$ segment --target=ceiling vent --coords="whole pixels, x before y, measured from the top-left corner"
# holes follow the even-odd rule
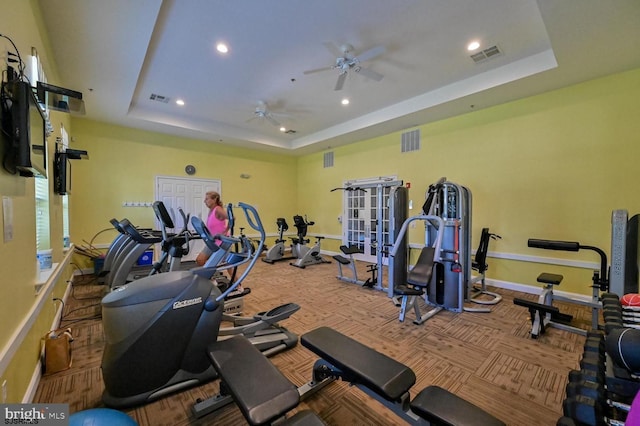
[[[334,152],[332,151],[330,152],[328,152],[324,153],[324,168],[334,167]]]
[[[416,130],[404,132],[401,136],[401,152],[404,153],[409,152],[416,151],[420,150],[420,130],[416,128]]]
[[[471,59],[476,63],[484,62],[492,58],[497,57],[502,55],[502,51],[500,50],[498,46],[492,46],[488,48],[474,54],[470,55]]]
[[[152,93],[150,96],[150,100],[155,101],[156,101],[167,104],[170,100],[170,98],[168,97]]]

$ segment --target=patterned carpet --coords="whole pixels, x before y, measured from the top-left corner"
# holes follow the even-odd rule
[[[412,395],[430,384],[436,384],[479,406],[510,425],[554,425],[560,415],[568,371],[577,367],[584,340],[582,336],[551,328],[537,340],[529,339],[530,327],[528,310],[512,303],[513,296],[535,300],[534,296],[498,289],[504,300],[493,307],[491,313],[457,313],[442,311],[422,325],[413,325],[411,316],[403,323],[398,322],[398,309],[384,293],[336,280],[336,263],[315,265],[300,269],[289,266],[287,262],[272,264],[258,262],[244,284],[253,291],[245,299],[245,313],[250,314],[266,310],[286,302],[295,302],[302,308],[282,324],[298,335],[320,326],[329,326],[411,367],[418,378]],[[73,346],[73,366],[68,370],[43,377],[33,402],[69,403],[71,412],[104,406],[101,400],[103,388],[100,366],[104,340],[100,318],[100,299],[104,291],[89,275],[74,280],[72,297],[66,302],[63,326],[71,326],[75,339]],[[329,425],[388,425],[405,424],[402,420],[358,389],[342,382],[335,382],[300,404],[294,411],[309,408],[315,412]],[[124,410],[141,425],[242,425],[246,423],[238,409],[232,406],[198,420],[192,417],[191,409],[196,400],[215,395],[219,382],[214,381],[142,406]],[[294,349],[272,356],[271,361],[298,387],[310,380],[315,356],[299,344]],[[560,304],[560,309],[588,322],[590,313],[584,308]],[[365,264],[358,264],[359,273],[366,277]]]

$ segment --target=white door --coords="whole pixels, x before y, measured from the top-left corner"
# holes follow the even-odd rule
[[[387,257],[386,252],[390,249],[389,245],[394,242],[389,240],[389,195],[392,187],[399,185],[395,179],[388,178],[383,180],[368,180],[347,182],[344,187],[357,189],[344,191],[343,217],[347,220],[343,220],[343,244],[347,245],[356,246],[363,250],[365,254],[354,255],[354,258],[367,262],[376,263],[380,253],[382,262],[386,264]]]
[[[207,191],[215,191],[221,194],[221,184],[220,180],[213,180],[164,176],[158,176],[156,179],[156,190],[155,199],[164,203],[176,227],[168,232],[177,232],[183,229],[184,225],[182,217],[177,209],[182,208],[185,214],[191,216],[197,216],[205,221],[208,214],[208,209],[204,203],[204,197]],[[186,261],[195,260],[198,253],[202,250],[204,243],[200,240],[193,240],[190,245],[189,254],[181,260]],[[157,220],[157,227],[162,226]],[[190,229],[194,228],[189,225]]]

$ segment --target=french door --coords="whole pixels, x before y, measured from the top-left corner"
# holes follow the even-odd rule
[[[187,178],[164,176],[158,176],[156,179],[156,190],[155,199],[164,203],[176,227],[167,231],[172,232],[178,232],[184,228],[183,218],[177,209],[182,208],[185,214],[191,216],[197,216],[206,221],[209,210],[204,203],[204,197],[207,191],[215,191],[221,194],[221,184],[220,180],[214,180]],[[202,240],[191,240],[189,254],[183,258],[183,261],[195,260],[196,256],[204,247]],[[159,221],[156,221],[158,229],[161,225]]]
[[[389,237],[389,197],[392,187],[403,184],[392,178],[387,178],[382,180],[368,180],[345,182],[345,188],[350,188],[344,191],[343,212],[343,244],[357,247],[363,250],[363,254],[353,255],[356,259],[376,264],[380,260],[383,264],[387,264],[387,253],[393,243]]]

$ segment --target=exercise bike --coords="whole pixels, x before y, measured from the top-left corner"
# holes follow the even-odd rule
[[[308,227],[314,225],[313,221],[309,222],[306,218],[296,214],[293,218],[297,233],[297,237],[291,237],[292,241],[292,246],[291,248],[293,257],[297,259],[295,262],[291,262],[290,265],[302,268],[310,265],[324,263],[332,263],[320,256],[321,248],[321,241],[324,237],[320,236],[316,236],[316,243],[311,247],[306,245],[311,241],[305,238],[307,233]]]
[[[207,346],[227,335],[242,334],[267,356],[297,345],[297,336],[278,326],[276,322],[288,317],[300,308],[297,304],[288,303],[255,316],[248,325],[221,329],[225,298],[236,289],[252,269],[264,244],[265,234],[257,212],[252,206],[240,203],[250,226],[260,234],[260,244],[255,251],[248,240],[220,235],[211,236],[199,218],[193,216],[192,223],[196,229],[201,228],[207,241],[214,241],[210,262],[217,262],[215,266],[207,266],[186,271],[174,271],[145,277],[122,286],[102,299],[102,314],[105,343],[101,367],[105,388],[101,399],[108,406],[119,408],[134,406],[156,400],[169,394],[213,380],[217,375],[207,356]],[[210,279],[218,269],[235,267],[241,264],[247,264],[241,276],[223,293]],[[238,252],[230,252],[236,242],[243,248]]]
[[[285,249],[285,244],[286,240],[283,238],[283,234],[289,229],[285,218],[279,217],[281,218],[277,218],[276,222],[278,229],[279,237],[275,240],[275,244],[268,250],[264,258],[261,259],[265,262],[272,264],[278,261],[280,261],[293,259],[296,258],[292,256],[288,257],[284,257]]]

